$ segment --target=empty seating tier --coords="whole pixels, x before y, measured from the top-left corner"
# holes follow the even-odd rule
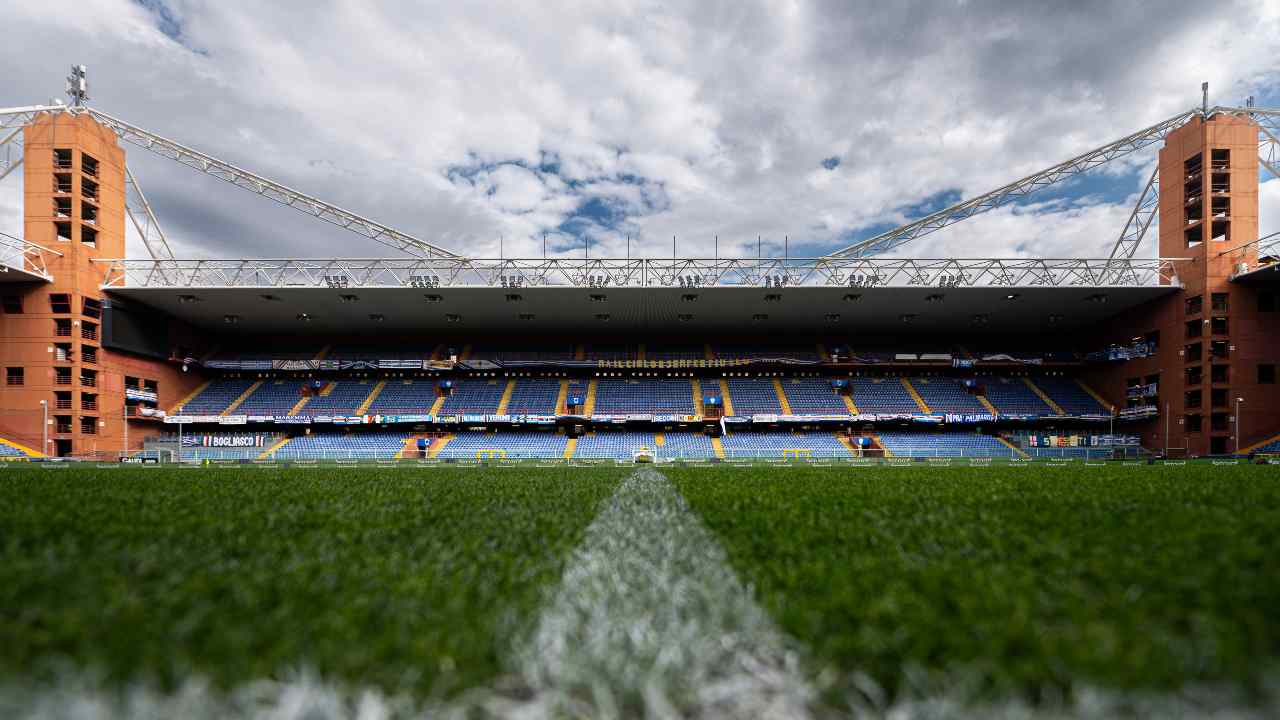
[[[310,398],[299,414],[314,416],[337,415],[342,416],[355,414],[376,384],[356,381],[341,381],[334,384],[333,388],[326,395],[320,395]]]
[[[633,458],[635,450],[646,447],[652,452],[656,450],[655,435],[649,432],[609,431],[601,431],[578,438],[574,458],[583,459],[602,459],[629,460]]]
[[[344,434],[316,433],[294,438],[273,452],[269,457],[276,460],[323,459],[339,460],[344,459],[395,459],[403,449],[409,433],[394,431],[375,431]]]
[[[856,378],[852,380],[853,388],[853,401],[861,413],[876,414],[920,414],[920,408],[898,378]]]
[[[1048,415],[1053,413],[1052,409],[1019,378],[996,378],[984,378],[986,397],[1000,413],[1026,415]]]
[[[832,387],[830,379],[824,378],[791,378],[780,381],[785,393],[793,415],[847,415],[849,411],[848,407]]]
[[[240,379],[219,379],[213,381],[204,389],[188,402],[180,408],[180,414],[187,415],[216,415],[227,409],[231,404],[253,385],[254,380]]]
[[[510,459],[554,459],[563,457],[567,443],[566,436],[552,432],[517,431],[490,433],[488,432],[458,432],[439,452],[436,457],[442,459],[472,460],[498,457]]]
[[[898,432],[881,432],[879,435],[882,446],[895,456],[902,457],[1021,457],[1015,450],[992,436],[967,433],[940,433]]]
[[[437,381],[428,379],[408,380],[392,380],[387,381],[378,397],[372,402],[367,410],[368,414],[425,414],[429,413],[437,397],[436,391]]]
[[[1034,379],[1035,384],[1051,399],[1056,403],[1069,415],[1105,415],[1110,413],[1074,379],[1062,377],[1042,377]]]
[[[845,458],[852,457],[849,450],[834,434],[822,432],[792,433],[788,432],[739,432],[724,435],[721,439],[726,458],[754,458],[771,459],[789,457],[810,457]]]
[[[454,382],[452,392],[445,400],[440,409],[440,414],[492,414],[496,413],[506,386],[506,380],[459,380]]]
[[[301,380],[269,380],[264,382],[245,399],[235,410],[236,414],[248,415],[281,416],[287,415],[302,397],[302,389],[306,382]]]
[[[989,412],[957,379],[943,377],[933,377],[931,378],[912,378],[911,383],[934,414],[979,414]]]
[[[679,379],[609,379],[598,380],[594,414],[694,414],[692,386],[689,380]]]
[[[775,385],[772,378],[735,378],[726,380],[731,404],[735,415],[770,414],[780,414],[782,409],[778,401]]]
[[[522,378],[516,380],[514,388],[506,409],[506,413],[511,415],[530,414],[555,414],[561,381],[552,379]]]

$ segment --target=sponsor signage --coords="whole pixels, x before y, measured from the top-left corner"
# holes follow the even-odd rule
[[[247,415],[230,415],[226,416],[220,417],[218,422],[222,425],[242,425],[247,424]]]
[[[155,391],[147,390],[142,388],[126,387],[125,392],[125,397],[129,399],[152,402],[158,402],[158,395]]]

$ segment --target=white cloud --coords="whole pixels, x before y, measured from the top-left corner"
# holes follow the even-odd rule
[[[541,253],[541,232],[561,225],[587,198],[599,196],[630,214],[622,226],[591,229],[602,252],[622,252],[629,232],[637,254],[667,255],[672,234],[689,254],[709,253],[718,233],[721,252],[754,252],[756,235],[834,248],[847,233],[903,219],[903,209],[944,192],[980,193],[1185,109],[1198,101],[1198,81],[1206,79],[1221,102],[1275,91],[1280,64],[1280,5],[1263,1],[1187,8],[1170,14],[1107,4],[931,6],[928,13],[901,3],[859,8],[837,3],[759,0],[678,4],[592,0],[560,4],[368,2],[338,0],[319,12],[311,3],[169,1],[181,25],[181,43],[161,33],[153,15],[129,0],[83,0],[71,14],[18,3],[7,15],[11,30],[0,52],[0,64],[13,69],[0,83],[1,104],[27,104],[56,92],[69,62],[89,63],[95,104],[121,117],[437,243],[475,255],[496,254],[500,235],[508,255]],[[389,252],[134,150],[130,159],[181,253],[207,256],[379,254]],[[1072,206],[1042,203],[962,223],[901,249],[913,255],[1105,255],[1128,214],[1128,205],[1092,200]],[[548,158],[557,162],[560,176],[533,173],[509,162],[535,167]],[[450,169],[470,165],[474,182],[451,181]],[[842,162],[830,172],[819,164],[833,155]],[[1148,155],[1117,167],[1133,172]]]

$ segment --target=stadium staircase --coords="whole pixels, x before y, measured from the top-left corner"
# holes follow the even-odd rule
[[[559,386],[559,390],[556,401],[556,414],[561,415],[568,414],[567,400],[570,382],[568,379],[561,379]]]
[[[725,379],[719,379],[719,385],[721,390],[722,406],[724,416],[733,416],[734,412],[733,405],[729,390],[728,384]],[[718,439],[716,443],[718,447]]]
[[[517,380],[513,378],[508,380],[495,411],[495,415],[505,415],[516,386]]]
[[[709,361],[715,360],[715,353],[710,343],[704,343],[704,358]]]
[[[321,348],[313,359],[314,361],[318,362],[325,359],[329,355],[332,350],[332,344],[327,344]]]
[[[710,440],[717,458],[722,459],[726,457],[721,438],[717,437],[711,437]]]
[[[1023,381],[1027,386],[1031,390],[1052,410],[1054,414],[1061,416],[1066,415],[1065,411],[1028,377],[1024,377]]]
[[[1115,406],[1106,400],[1098,393],[1083,381],[1077,378],[1075,383],[1101,405],[1111,414],[1115,414],[1116,411]]]
[[[432,459],[437,458],[439,454],[444,448],[455,436],[451,433],[447,433],[441,437],[435,438],[431,443],[428,450],[428,458]]]
[[[372,404],[382,392],[386,385],[386,380],[380,380],[373,388],[363,402],[357,407],[355,415],[365,415]]]
[[[433,443],[431,435],[423,433],[419,433],[410,436],[405,439],[405,443],[397,457],[400,459],[410,459],[418,457],[418,449],[417,442],[420,438],[428,440],[428,453]]]
[[[783,415],[791,415],[792,413],[789,401],[787,397],[781,381],[778,377],[774,377],[773,380],[774,389]]]
[[[429,414],[434,416],[439,414],[441,408],[449,396],[444,395],[440,395],[434,401],[430,409]]]
[[[1012,443],[1006,438],[997,434],[994,438],[1011,449],[1020,457],[1027,460],[1030,456],[1020,448]]]
[[[692,394],[693,406],[695,410],[695,415],[699,417],[704,417],[704,405],[700,378],[692,378],[690,382]]]
[[[915,402],[922,413],[927,415],[932,413],[929,406],[926,403],[921,395],[905,376],[899,379],[904,388]]]
[[[255,382],[238,397],[225,409],[220,414],[220,416],[228,416],[255,392],[259,388],[263,385],[263,381],[260,380]]]
[[[885,458],[890,458],[895,456],[877,433],[870,436],[875,444],[881,449]]]
[[[10,459],[22,457],[45,457],[42,453],[19,443],[2,438],[0,438],[0,459]]]
[[[654,441],[655,447],[661,447],[665,445],[665,434],[661,432],[654,432]]]
[[[589,382],[586,396],[584,400],[583,414],[587,416],[591,416],[595,408],[598,385],[598,379],[592,378]]]
[[[999,412],[996,408],[985,395],[975,395],[975,397],[983,406],[990,413],[994,416],[998,416]]]
[[[257,459],[262,460],[270,459],[273,454],[289,442],[292,438],[285,436],[266,449],[259,455]]]
[[[563,459],[567,460],[572,459],[576,450],[578,439],[576,438],[567,438],[566,445],[563,454]]]
[[[192,400],[197,396],[203,392],[212,384],[213,380],[207,380],[201,384],[190,393],[172,407],[169,412],[170,415],[176,415]]]
[[[580,343],[575,346],[574,359],[577,360],[585,360],[586,356],[585,344]]]
[[[1257,451],[1262,448],[1267,448],[1268,453],[1272,451],[1269,446],[1275,446],[1280,447],[1280,435],[1276,435],[1265,440],[1253,444],[1241,449],[1239,454],[1248,454]]]
[[[852,393],[846,395],[842,393],[841,397],[845,404],[850,414],[855,415],[859,414],[859,410],[853,400]]]
[[[835,432],[834,434],[842,445],[855,457],[860,457],[860,449],[852,443],[851,439],[839,432]]]

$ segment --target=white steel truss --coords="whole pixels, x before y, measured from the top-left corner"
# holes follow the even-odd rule
[[[0,272],[7,272],[10,268],[38,276],[48,281],[52,279],[48,272],[48,255],[61,257],[62,253],[25,240],[0,232]]]
[[[93,108],[50,105],[0,109],[0,137],[7,137],[10,129],[19,131],[42,113],[86,113],[116,134],[121,140],[238,187],[415,257],[424,258],[460,258],[455,253],[341,208],[135,126]],[[0,165],[0,172],[4,172],[4,166]]]
[[[162,262],[175,260],[165,235],[158,222],[151,207],[130,168],[126,163],[125,169],[126,191],[126,212],[139,235],[149,255],[155,260]]]
[[[106,288],[270,288],[303,287],[344,289],[385,287],[436,288],[508,288],[571,287],[590,288],[682,288],[745,287],[760,288],[815,287],[871,288],[880,287],[1153,287],[1176,283],[1174,259],[883,259],[877,258],[815,259],[473,259],[451,260],[375,259],[150,260],[102,260]]]
[[[1201,113],[1199,107],[1181,113],[1130,135],[977,197],[959,203],[902,226],[834,252],[827,257],[863,257],[885,252],[918,238],[968,218],[1009,204],[1080,173],[1094,168],[1153,144]]]
[[[124,141],[266,198],[410,255],[423,258],[459,258],[455,253],[308,195],[125,122],[93,108],[86,108],[86,112],[98,122],[112,130]]]
[[[1140,245],[1150,227],[1158,217],[1159,197],[1159,170],[1158,165],[1153,170],[1149,180],[1135,205],[1127,222],[1111,252],[1110,259],[1132,258]]]

